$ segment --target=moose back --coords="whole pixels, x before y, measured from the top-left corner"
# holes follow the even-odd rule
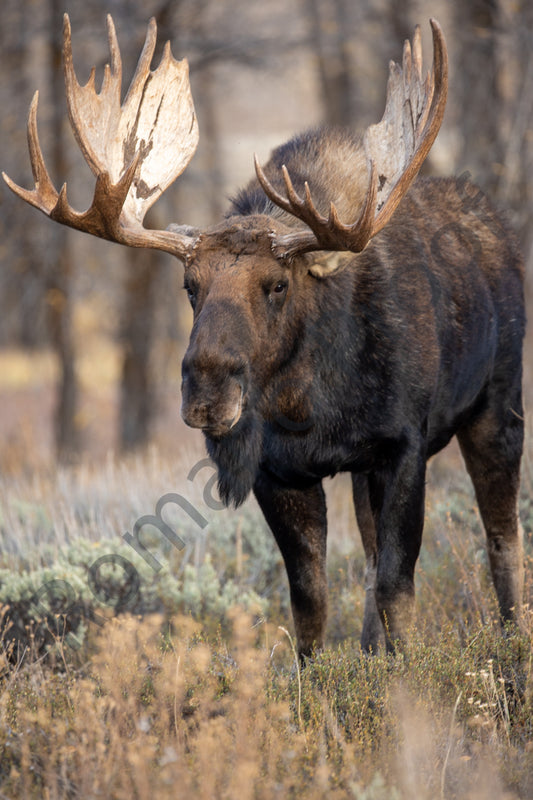
[[[439,23],[431,21],[434,52],[432,72],[423,78],[420,30],[404,48],[402,67],[391,63],[383,120],[360,136],[343,129],[320,129],[303,134],[275,150],[263,169],[256,160],[256,177],[234,198],[223,221],[203,231],[177,224],[158,231],[143,228],[145,212],[189,163],[198,142],[198,129],[189,87],[187,63],[173,60],[168,43],[158,69],[149,70],[157,37],[153,19],[129,92],[121,106],[121,60],[113,23],[108,17],[111,59],[100,94],[95,93],[94,74],[83,88],[73,71],[70,26],[65,16],[64,49],[66,92],[71,123],[81,150],[96,177],[95,197],[88,211],[79,214],[69,206],[65,186],[58,194],[46,170],[36,130],[37,95],[31,105],[28,129],[35,188],[27,191],[3,176],[17,194],[58,222],[122,244],[168,250],[185,263],[185,288],[195,313],[191,336],[183,362],[182,415],[186,423],[204,432],[208,451],[219,469],[219,491],[225,503],[239,505],[253,491],[285,559],[300,655],[304,657],[323,645],[327,613],[325,476],[350,471],[357,518],[366,556],[366,601],[361,645],[371,651],[384,642],[389,649],[407,633],[412,617],[415,567],[422,539],[426,461],[456,434],[473,484],[487,536],[490,564],[502,619],[519,621],[523,581],[522,543],[517,508],[522,441],[521,354],[524,327],[523,266],[515,240],[483,195],[466,179],[417,179],[417,174],[440,128],[447,94],[447,50]]]

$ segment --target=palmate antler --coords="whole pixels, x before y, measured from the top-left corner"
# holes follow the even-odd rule
[[[79,85],[73,69],[70,22],[65,14],[63,50],[67,101],[71,124],[82,153],[97,179],[93,201],[87,212],[77,213],[68,203],[65,184],[58,194],[46,169],[39,142],[36,121],[38,94],[33,97],[28,122],[28,138],[35,189],[22,189],[3,173],[4,179],[15,193],[56,221],[97,236],[131,246],[162,249],[186,260],[197,238],[178,225],[165,230],[146,230],[142,224],[147,211],[164,191],[183,172],[195,152],[198,141],[198,128],[189,85],[187,62],[173,59],[168,42],[158,69],[149,71],[156,41],[156,21],[151,20],[139,62],[125,100],[121,106],[121,59],[112,18],[108,15],[108,34],[112,67],[106,66],[102,90],[96,93],[94,68],[85,87]],[[386,225],[420,168],[440,128],[446,103],[448,66],[446,46],[439,24],[431,19],[434,49],[433,72],[423,79],[420,29],[415,30],[412,52],[409,42],[405,43],[402,68],[391,62],[385,112],[379,124],[368,127],[363,142],[368,163],[369,183],[358,221],[342,223],[332,202],[327,218],[316,209],[307,183],[304,197],[298,196],[286,167],[282,167],[286,196],[274,189],[256,159],[256,173],[263,190],[274,203],[304,222],[307,228],[277,235],[272,243],[275,256],[286,257],[316,250],[346,250],[358,252]]]
[[[304,222],[308,228],[277,236],[273,239],[273,250],[278,257],[290,258],[300,253],[322,250],[345,250],[360,252],[375,235],[386,225],[417,174],[435,139],[443,118],[447,95],[448,73],[447,51],[443,34],[438,22],[432,19],[430,23],[433,35],[434,56],[432,73],[422,79],[422,54],[420,28],[416,26],[412,51],[409,41],[405,42],[402,68],[391,61],[385,111],[381,122],[368,128],[364,137],[364,148],[369,166],[369,182],[361,213],[357,222],[346,224],[340,221],[335,205],[331,203],[328,218],[319,213],[313,202],[309,186],[305,183],[305,197],[298,196],[286,167],[282,167],[286,196],[277,191],[267,178],[256,157],[255,162],[257,178],[268,197],[278,206]]]
[[[66,184],[57,192],[47,171],[39,142],[36,122],[38,93],[33,98],[28,119],[28,140],[35,187],[32,191],[21,188],[3,173],[4,180],[17,195],[56,221],[99,237],[131,246],[160,249],[185,259],[191,246],[191,238],[174,231],[148,230],[143,227],[143,220],[148,210],[169,185],[185,170],[197,147],[198,127],[189,84],[187,62],[174,60],[167,41],[161,63],[155,71],[149,70],[156,43],[156,24],[154,18],[150,21],[144,46],[126,98],[121,106],[122,67],[120,53],[112,18],[107,18],[111,65],[107,65],[100,94],[96,92],[94,67],[86,86],[80,86],[74,73],[69,18],[65,13],[63,50],[66,92],[71,126],[84,157],[97,179],[92,204],[86,212],[79,213],[72,209],[67,200]]]

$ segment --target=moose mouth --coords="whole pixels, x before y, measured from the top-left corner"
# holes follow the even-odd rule
[[[203,425],[201,429],[206,436],[213,439],[220,439],[228,435],[241,419],[243,407],[244,392],[241,386],[241,392],[239,396],[233,417],[218,423]]]
[[[212,406],[201,403],[191,403],[184,400],[181,412],[182,417],[188,426],[201,429],[207,437],[218,440],[229,434],[239,422],[242,416],[245,398],[244,388],[241,382],[237,381],[235,387],[238,391],[237,397],[222,397]]]

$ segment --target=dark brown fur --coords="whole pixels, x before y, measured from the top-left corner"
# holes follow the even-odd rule
[[[426,460],[457,435],[472,480],[487,533],[490,561],[502,618],[519,620],[523,577],[521,541],[517,501],[523,433],[521,390],[521,352],[524,329],[523,266],[514,238],[477,188],[465,179],[417,179],[385,229],[360,253],[312,253],[287,263],[272,256],[271,235],[302,224],[271,204],[255,180],[234,200],[224,223],[201,234],[184,273],[195,316],[190,342],[183,364],[183,415],[186,422],[205,431],[208,449],[219,469],[219,490],[226,503],[240,504],[253,489],[285,559],[300,653],[305,656],[323,644],[326,619],[326,511],[321,479],[341,471],[351,471],[357,516],[367,559],[367,595],[362,642],[365,649],[375,649],[385,637],[389,647],[405,634],[410,623],[414,594],[414,570],[422,538]],[[344,132],[321,130],[301,136],[276,150],[264,171],[281,191],[280,165],[286,163],[297,191],[307,179],[317,206],[324,214],[333,200],[343,220],[357,219],[368,178],[360,140]],[[321,263],[337,265],[333,275],[319,279]]]

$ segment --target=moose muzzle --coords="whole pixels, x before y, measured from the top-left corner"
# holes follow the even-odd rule
[[[182,398],[181,415],[186,424],[194,428],[199,428],[212,438],[220,438],[230,432],[240,420],[244,408],[246,379],[243,369],[232,360],[219,362],[207,369],[195,363],[192,358],[185,356],[182,367]]]

